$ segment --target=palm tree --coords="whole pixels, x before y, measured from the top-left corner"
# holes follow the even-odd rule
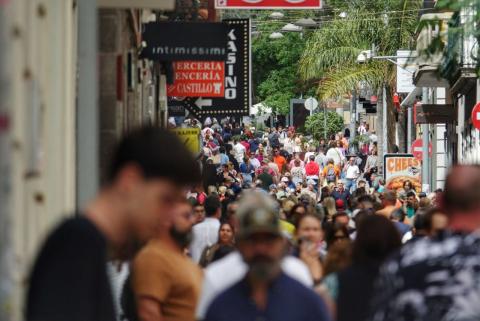
[[[418,20],[418,14],[422,4],[422,0],[369,0],[359,1],[351,0],[349,1],[336,1],[335,6],[345,6],[338,9],[346,13],[343,18],[332,16],[331,20],[325,22],[307,42],[299,67],[301,77],[305,81],[318,80],[318,86],[317,93],[320,99],[335,98],[350,94],[354,90],[358,91],[367,88],[378,94],[380,107],[382,102],[381,98],[382,88],[386,88],[388,141],[388,152],[393,151],[396,130],[395,111],[393,104],[393,96],[395,92],[396,65],[384,60],[370,60],[363,64],[357,63],[357,57],[362,51],[371,49],[373,44],[377,56],[396,55],[396,51],[400,49],[410,49],[414,43],[414,36]],[[382,120],[382,107],[376,110],[380,125]],[[383,126],[379,126],[378,136],[382,137]],[[383,150],[379,139],[379,150]]]

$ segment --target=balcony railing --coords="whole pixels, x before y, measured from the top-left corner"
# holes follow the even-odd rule
[[[475,27],[475,12],[473,7],[463,8],[460,12],[455,13],[449,23],[448,34],[448,41],[443,53],[444,57],[440,69],[440,73],[442,77],[448,79],[452,86],[459,78],[464,76],[464,74],[471,75],[476,67],[478,56],[478,43],[471,29]]]

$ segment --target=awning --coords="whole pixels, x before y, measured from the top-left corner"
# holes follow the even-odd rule
[[[408,96],[404,99],[400,105],[404,107],[413,106],[413,105],[415,102],[417,96],[421,95],[422,91],[422,87],[415,87],[415,89],[407,95]]]

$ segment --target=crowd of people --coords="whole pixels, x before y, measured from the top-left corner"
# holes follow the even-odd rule
[[[213,121],[204,125],[201,132],[204,148],[201,157],[195,160],[172,134],[159,130],[145,129],[132,134],[120,144],[114,158],[109,182],[80,216],[63,223],[50,235],[37,260],[31,276],[27,307],[27,321],[59,320],[224,321],[249,320],[286,321],[319,320],[357,321],[368,320],[479,320],[480,316],[475,300],[480,296],[480,260],[478,254],[480,239],[475,231],[480,227],[480,166],[455,166],[447,178],[445,189],[427,195],[418,190],[407,180],[399,190],[387,190],[378,170],[377,147],[374,140],[352,153],[347,135],[337,134],[328,141],[313,142],[305,139],[292,128],[275,128],[257,133],[254,128]],[[111,292],[106,272],[107,261],[122,262],[127,271],[123,279],[116,278]]]

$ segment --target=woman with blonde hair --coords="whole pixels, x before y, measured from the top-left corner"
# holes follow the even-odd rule
[[[325,213],[325,221],[331,221],[334,214],[335,215],[337,213],[335,199],[332,197],[326,197],[323,201],[323,203],[322,203]]]
[[[207,194],[207,195],[218,194],[217,188],[215,186],[211,185],[209,187],[208,185]]]

